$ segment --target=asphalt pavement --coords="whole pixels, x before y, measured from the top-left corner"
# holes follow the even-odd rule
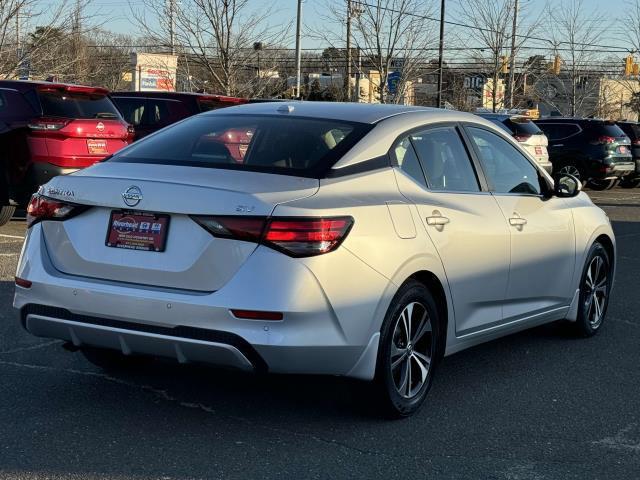
[[[107,375],[87,362],[80,354],[62,350],[61,342],[33,337],[23,331],[11,306],[15,268],[25,231],[24,220],[17,219],[0,229],[0,479],[267,479],[274,478],[319,479],[358,478],[483,479],[539,480],[544,479],[640,479],[640,189],[588,193],[608,212],[616,232],[619,251],[616,283],[605,325],[598,335],[589,339],[573,339],[560,324],[551,324],[494,341],[446,358],[441,365],[425,407],[413,418],[395,422],[376,418],[365,389],[359,383],[337,378],[302,376],[256,376],[196,366],[180,366],[165,362],[151,362],[125,374]]]

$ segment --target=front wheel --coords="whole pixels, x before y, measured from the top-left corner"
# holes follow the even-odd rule
[[[396,294],[390,306],[382,326],[377,362],[375,383],[380,397],[383,413],[396,418],[407,417],[415,413],[422,405],[430,388],[438,359],[439,347],[439,332],[440,320],[436,304],[431,294],[425,286],[417,281],[411,280],[404,284]]]
[[[11,219],[12,218],[15,211],[15,206],[2,206],[0,209],[0,226],[7,224]]]
[[[606,315],[612,283],[611,273],[611,261],[604,247],[599,243],[595,243],[589,251],[581,280],[577,320],[573,324],[573,329],[578,336],[589,337],[595,335],[601,327]]]
[[[636,188],[639,184],[640,186],[640,178],[634,178],[623,178],[620,182],[620,187],[625,188]]]
[[[600,191],[608,190],[614,188],[618,183],[618,179],[602,180],[597,180],[593,179],[588,182],[588,187],[593,190]]]

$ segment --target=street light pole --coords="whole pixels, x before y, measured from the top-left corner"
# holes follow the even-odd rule
[[[351,55],[351,0],[347,0],[347,12],[346,35],[346,62],[345,77],[346,101],[351,101],[351,87],[350,83],[351,71],[351,64],[352,60]]]
[[[300,99],[301,72],[301,30],[302,8],[302,0],[298,0],[297,5],[297,14],[296,37],[296,96]]]
[[[515,75],[515,58],[516,40],[517,24],[519,0],[514,0],[514,9],[512,29],[511,46],[510,64],[508,82],[508,88],[509,108],[513,108],[514,91]]]
[[[440,25],[439,48],[438,77],[437,96],[437,108],[442,108],[442,96],[443,74],[443,64],[444,42],[444,30],[445,8],[445,0],[441,0],[440,17]]]

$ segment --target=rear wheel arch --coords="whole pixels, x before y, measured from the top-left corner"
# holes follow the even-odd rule
[[[448,326],[448,310],[447,298],[444,286],[438,277],[432,272],[425,270],[421,270],[412,274],[407,280],[414,280],[419,282],[425,286],[433,296],[438,310],[440,320],[439,339],[438,344],[442,347],[439,353],[440,357],[444,356],[446,345]]]

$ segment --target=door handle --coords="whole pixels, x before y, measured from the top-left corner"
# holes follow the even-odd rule
[[[450,219],[446,217],[440,216],[431,216],[426,218],[427,224],[431,226],[443,226],[449,223]]]
[[[511,226],[520,227],[521,227],[527,224],[527,220],[518,216],[516,217],[509,218],[509,222]]]

